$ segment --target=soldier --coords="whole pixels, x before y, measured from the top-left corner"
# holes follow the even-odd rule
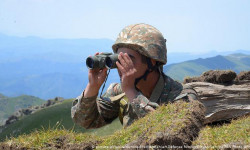
[[[121,82],[122,83],[114,83],[109,86],[106,92],[101,98],[97,98],[98,92],[107,75],[107,69],[98,70],[96,69],[88,71],[89,82],[83,93],[73,102],[73,106],[71,110],[72,117],[75,123],[79,124],[87,129],[92,128],[98,128],[110,123],[118,117],[125,128],[130,125],[135,121],[135,120],[144,116],[148,113],[153,111],[162,104],[166,104],[181,99],[189,100],[192,99],[196,99],[196,94],[194,90],[188,88],[184,88],[181,84],[175,81],[163,73],[163,65],[167,63],[167,54],[166,41],[160,31],[152,26],[145,24],[134,24],[126,27],[121,31],[115,43],[112,47],[113,51],[118,54],[119,62],[116,62],[117,67]],[[100,53],[96,53],[97,56]]]

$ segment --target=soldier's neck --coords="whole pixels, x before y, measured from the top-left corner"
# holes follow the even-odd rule
[[[143,94],[145,96],[149,99],[159,79],[160,73],[158,71],[154,71],[154,72],[149,73],[147,77],[147,80],[146,81],[142,80],[141,80],[137,86],[138,88]]]

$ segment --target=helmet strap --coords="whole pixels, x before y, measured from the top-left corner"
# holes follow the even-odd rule
[[[136,86],[142,78],[143,79],[144,79],[145,82],[149,73],[153,72],[153,71],[158,69],[158,62],[156,62],[156,63],[153,67],[153,65],[150,58],[146,58],[147,63],[148,67],[144,74],[140,77],[136,78],[134,84],[136,90],[139,91],[140,91]]]

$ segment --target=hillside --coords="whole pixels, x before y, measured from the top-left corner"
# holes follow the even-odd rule
[[[16,97],[7,97],[1,94],[0,95],[0,125],[4,123],[2,122],[9,117],[12,114],[19,109],[24,108],[30,107],[31,106],[40,105],[44,103],[45,101],[39,98],[32,96],[24,95]]]
[[[59,128],[63,128],[77,132],[91,132],[94,134],[103,135],[107,135],[112,133],[117,129],[121,128],[122,127],[119,121],[120,120],[116,120],[111,124],[99,129],[95,130],[86,130],[83,128],[79,126],[74,124],[71,118],[71,112],[72,100],[64,100],[63,102],[43,109],[32,114],[24,117],[3,129],[2,128],[2,132],[0,128],[0,141],[4,140],[6,136],[8,137],[13,136],[15,137],[21,134],[27,134],[32,132],[35,130],[48,129],[56,126]]]
[[[183,104],[171,104],[160,108],[156,111],[139,120],[138,120],[129,127],[125,129],[118,130],[112,135],[104,137],[82,133],[78,133],[64,129],[61,129],[56,126],[53,128],[38,130],[29,134],[20,136],[16,138],[6,139],[5,142],[0,143],[0,147],[3,149],[15,148],[20,149],[92,149],[98,148],[105,149],[109,148],[114,149],[126,148],[125,149],[146,147],[157,148],[163,148],[167,149],[178,148],[210,149],[223,149],[227,148],[230,149],[234,148],[243,149],[243,148],[248,149],[250,143],[249,138],[250,116],[243,117],[237,120],[233,120],[230,124],[225,124],[214,126],[205,126],[199,131],[199,126],[201,117],[194,118],[190,115],[198,115],[189,113],[190,109],[190,105]],[[192,139],[194,140],[191,145],[187,135],[193,135]],[[193,130],[191,131],[184,127],[189,124]],[[198,121],[193,125],[191,122]]]
[[[164,67],[164,72],[168,75],[176,80],[181,81],[183,81],[184,77],[191,76],[189,77],[196,76],[197,76],[208,70],[232,70],[238,73],[245,70],[250,70],[250,55],[240,54],[230,54],[232,55],[225,56],[217,55],[219,56],[202,59],[202,58],[197,59],[174,64],[168,65]]]

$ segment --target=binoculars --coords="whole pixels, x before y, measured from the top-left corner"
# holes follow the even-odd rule
[[[95,56],[91,56],[86,59],[86,64],[89,69],[102,69],[106,67],[106,68],[110,69],[117,68],[116,63],[117,60],[118,62],[118,54],[107,53],[103,53]]]

